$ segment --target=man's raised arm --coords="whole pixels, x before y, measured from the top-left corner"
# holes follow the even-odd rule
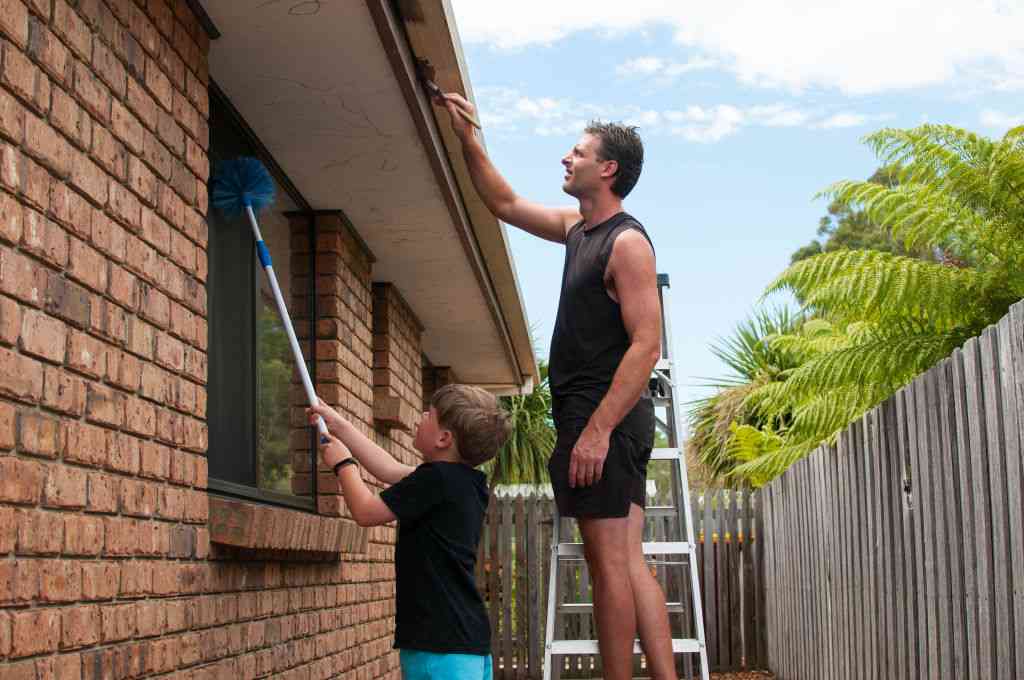
[[[452,127],[462,144],[463,154],[474,185],[489,210],[501,220],[544,239],[564,244],[569,228],[581,219],[579,211],[574,208],[555,208],[543,206],[526,200],[516,194],[494,166],[470,124],[458,112],[459,107],[471,114],[475,114],[475,107],[463,97],[455,93],[447,93],[444,100],[434,98],[435,103],[444,105],[450,114]]]

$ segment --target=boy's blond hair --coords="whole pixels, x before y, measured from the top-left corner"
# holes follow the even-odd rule
[[[438,389],[431,398],[430,404],[436,410],[439,424],[452,432],[456,440],[460,456],[465,463],[476,467],[496,456],[511,434],[512,428],[511,418],[494,395],[480,388],[461,384],[449,384]]]

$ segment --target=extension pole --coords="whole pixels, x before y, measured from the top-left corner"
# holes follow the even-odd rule
[[[298,367],[307,398],[311,406],[317,405],[318,401],[300,348],[271,263],[271,256],[262,238],[252,207],[246,203],[245,210],[251,224],[256,241],[257,253],[262,266],[267,275],[276,303],[279,314],[284,326],[296,363]],[[328,434],[327,426],[321,417],[317,415],[317,428],[322,436]]]

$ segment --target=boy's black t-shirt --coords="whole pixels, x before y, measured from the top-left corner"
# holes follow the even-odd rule
[[[422,464],[406,477],[381,493],[381,498],[399,520],[395,562],[397,587],[395,648],[437,652],[487,655],[491,653],[491,635],[487,613],[475,582],[474,569],[484,516],[489,498],[484,474],[462,463],[430,462]]]

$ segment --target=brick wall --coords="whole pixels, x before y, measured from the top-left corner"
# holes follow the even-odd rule
[[[393,526],[355,532],[333,478],[319,475],[318,516],[260,506],[256,512],[233,506],[224,511],[207,491],[206,433],[207,257],[208,40],[183,0],[0,0],[0,676],[7,678],[117,678],[158,676],[199,679],[270,676],[288,678],[398,678],[397,655],[390,650],[394,611]],[[317,390],[402,461],[416,463],[409,432],[375,422],[372,261],[338,216],[320,214],[317,263],[320,322],[296,319],[300,335],[316,331]],[[401,310],[388,336],[396,363],[394,395],[416,409],[422,397],[419,337],[410,311],[391,288],[387,310]],[[296,384],[292,447],[297,486],[313,487],[300,391]],[[328,533],[356,552],[330,557]],[[293,244],[298,264],[309,257],[298,228]],[[216,534],[234,532],[238,545],[211,541],[211,526]],[[320,551],[317,562],[301,550]]]

